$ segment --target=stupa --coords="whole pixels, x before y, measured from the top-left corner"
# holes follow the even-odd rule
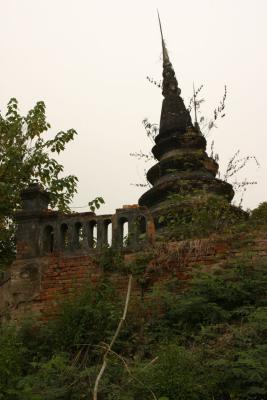
[[[162,88],[163,100],[160,121],[159,132],[155,139],[155,144],[152,150],[153,155],[159,161],[147,171],[147,178],[152,187],[139,198],[139,206],[146,206],[153,216],[157,227],[159,217],[165,214],[170,206],[169,198],[175,194],[186,196],[190,194],[200,196],[209,194],[223,196],[226,200],[230,202],[235,194],[231,184],[216,178],[218,170],[218,163],[212,158],[207,155],[206,150],[207,143],[205,138],[201,132],[197,121],[193,125],[190,114],[181,96],[181,92],[168,52],[163,35],[160,18],[159,19],[162,45],[163,61],[163,77]]]

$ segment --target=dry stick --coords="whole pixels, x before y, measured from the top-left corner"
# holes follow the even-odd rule
[[[127,293],[125,303],[123,315],[118,325],[115,333],[103,357],[103,361],[102,365],[95,382],[93,393],[93,400],[97,400],[98,389],[99,383],[107,365],[107,357],[119,334],[124,321],[125,321],[127,313],[131,290],[132,282],[132,275],[129,276],[129,277]]]

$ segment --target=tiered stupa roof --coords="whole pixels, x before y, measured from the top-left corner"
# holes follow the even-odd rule
[[[163,60],[163,76],[162,93],[164,98],[162,104],[159,133],[155,139],[155,145],[152,150],[153,155],[159,161],[147,171],[147,179],[152,184],[152,188],[142,195],[139,201],[139,205],[148,207],[154,217],[160,216],[168,206],[168,199],[171,194],[176,194],[187,195],[192,193],[201,192],[222,195],[230,202],[234,195],[233,187],[228,183],[216,178],[218,170],[218,165],[215,160],[208,156],[206,152],[206,140],[199,129],[198,124],[193,125],[190,114],[183,101],[173,67],[170,61],[169,56],[162,33],[161,23],[159,18],[162,44]]]

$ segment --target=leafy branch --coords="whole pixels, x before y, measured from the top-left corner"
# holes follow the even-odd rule
[[[105,204],[105,202],[103,198],[101,197],[97,197],[91,201],[90,200],[88,204],[91,211],[92,212],[94,212],[101,207],[102,204]]]

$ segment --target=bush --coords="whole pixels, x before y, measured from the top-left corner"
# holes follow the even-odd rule
[[[75,351],[84,345],[90,346],[90,352],[95,352],[95,346],[102,342],[108,342],[115,330],[120,316],[121,304],[120,297],[110,282],[106,281],[102,281],[96,286],[89,285],[78,293],[74,294],[72,298],[60,304],[60,312],[57,318],[49,324],[50,332],[54,339],[54,346],[60,351],[66,351],[70,352]]]
[[[184,334],[189,335],[193,332],[197,333],[204,325],[216,324],[222,322],[228,323],[233,320],[238,321],[246,316],[257,306],[261,306],[264,302],[267,285],[267,277],[266,262],[262,262],[255,265],[251,260],[242,259],[232,264],[228,264],[224,270],[220,270],[215,273],[199,272],[197,268],[193,274],[192,279],[187,284],[187,289],[180,288],[180,281],[177,282],[177,290],[172,284],[172,290],[164,289],[154,293],[152,302],[153,306],[152,313],[153,317],[151,321],[153,327],[153,331],[158,332],[162,331],[166,336],[166,332]]]
[[[257,225],[266,225],[267,223],[267,202],[262,202],[264,203],[260,203],[260,204],[258,207],[251,211],[250,218],[250,222]]]
[[[111,247],[105,247],[101,249],[101,252],[95,259],[96,262],[103,271],[108,272],[122,271],[124,267],[124,261],[123,257],[118,249]]]
[[[175,344],[170,344],[161,348],[158,354],[158,360],[151,366],[143,370],[140,379],[143,380],[145,388],[140,389],[138,398],[138,390],[135,398],[151,399],[151,395],[148,389],[149,387],[156,394],[157,398],[165,397],[170,400],[198,400],[210,398],[212,393],[211,388],[211,376],[206,375],[207,371],[203,367],[200,355]]]
[[[267,348],[266,344],[267,322],[266,292],[267,284],[267,262],[241,259],[232,264],[227,263],[222,269],[211,272],[201,272],[197,268],[192,275],[192,280],[182,283],[173,278],[142,298],[135,295],[131,299],[126,321],[114,347],[115,353],[108,355],[108,364],[99,388],[99,400],[151,400],[153,391],[158,398],[171,400],[184,399],[190,400],[212,398],[216,400],[267,400]],[[110,282],[104,281],[95,287],[89,286],[82,292],[61,304],[58,317],[44,326],[37,326],[27,322],[18,330],[6,325],[1,328],[0,345],[0,399],[11,400],[76,400],[90,397],[103,355],[103,342],[108,343],[114,334],[122,313],[123,305],[117,293]]]
[[[0,399],[7,400],[14,400],[19,399],[19,394],[16,388],[16,385],[19,378],[22,377],[24,372],[26,368],[26,364],[24,360],[24,355],[26,351],[15,330],[15,327],[11,326],[0,327],[0,395]]]
[[[169,196],[168,203],[168,212],[159,219],[160,224],[167,227],[166,234],[169,239],[176,239],[180,240],[197,237],[205,236],[215,232],[231,231],[234,226],[247,218],[247,214],[239,208],[231,205],[229,202],[220,196],[203,194],[197,194],[196,192],[195,196],[174,195]]]

